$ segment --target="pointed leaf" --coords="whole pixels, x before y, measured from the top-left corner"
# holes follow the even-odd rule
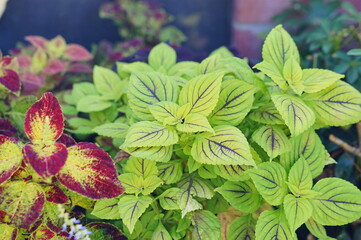
[[[219,239],[220,237],[220,222],[218,218],[211,212],[206,210],[200,210],[195,212],[195,213],[191,218],[192,224],[194,228],[192,231],[192,239],[195,240],[212,240]]]
[[[65,194],[63,190],[61,190],[58,186],[50,184],[46,184],[48,185],[44,185],[43,188],[45,195],[47,201],[50,202],[58,204],[62,204],[70,202],[69,201],[69,197]]]
[[[65,50],[64,54],[66,58],[72,61],[87,61],[92,59],[93,57],[85,48],[77,44],[68,44]]]
[[[115,138],[125,138],[126,136],[127,130],[128,132],[129,126],[126,124],[116,122],[118,123],[106,123],[101,125],[94,128],[93,131],[102,136],[110,137]]]
[[[43,37],[39,36],[28,35],[30,36],[26,36],[25,39],[30,42],[33,46],[45,49],[48,42],[48,40]]]
[[[89,95],[82,98],[77,102],[76,107],[77,111],[82,112],[88,113],[101,111],[106,109],[112,106],[112,103],[104,100],[102,97],[95,95]]]
[[[43,73],[49,75],[53,75],[59,73],[60,73],[66,70],[66,64],[65,62],[58,59],[50,59],[47,64],[43,70]]]
[[[126,238],[120,230],[115,226],[111,224],[102,222],[91,222],[93,223],[89,223],[85,226],[87,230],[89,230],[91,233],[90,237],[93,239],[97,239],[116,240],[126,240],[129,238]]]
[[[311,93],[318,92],[328,87],[333,84],[337,81],[344,77],[345,76],[329,70],[319,69],[304,69],[303,72],[302,80],[304,83],[305,88],[304,91],[308,93]]]
[[[19,93],[21,87],[19,75],[13,70],[9,69],[0,69],[0,84],[2,85],[11,92],[17,94]]]
[[[247,141],[243,134],[240,130],[235,127],[231,126],[218,126],[214,128],[215,132],[214,134],[203,134],[197,137],[192,147],[192,155],[195,160],[201,163],[217,165],[236,165],[240,164],[249,165],[255,165],[251,155],[249,146]]]
[[[254,95],[254,90],[252,86],[244,82],[233,79],[222,82],[221,89],[219,99],[217,104],[210,116],[210,120],[212,124],[222,125],[221,124],[236,126],[241,123],[245,116],[247,115],[251,108],[254,100],[253,93]]]
[[[255,240],[255,230],[256,222],[253,218],[252,215],[246,215],[248,216],[239,217],[232,221],[230,225],[229,226],[227,236],[227,240]]]
[[[293,91],[300,96],[303,92],[305,87],[304,87],[302,79],[303,73],[303,72],[299,63],[296,59],[292,56],[285,62],[283,70],[283,75]]]
[[[270,125],[277,124],[284,124],[284,119],[283,121],[282,117],[275,106],[272,104],[266,104],[259,108],[249,114],[250,119],[254,121],[266,124],[272,124]]]
[[[180,209],[178,202],[179,196],[179,195],[181,191],[179,188],[171,188],[169,189],[168,189],[161,194],[159,200],[160,204],[164,210],[176,210]]]
[[[199,64],[198,69],[198,73],[201,74],[205,74],[214,72],[218,70],[223,70],[223,64],[221,61],[222,57],[219,55],[214,55],[206,58]]]
[[[150,52],[148,58],[149,65],[155,70],[157,70],[161,67],[163,67],[167,70],[169,70],[172,66],[176,64],[176,54],[175,50],[166,44],[165,43],[161,43],[153,47],[153,48]]]
[[[314,208],[312,216],[314,220],[321,224],[326,225],[343,225],[351,222],[360,218],[361,216],[361,191],[357,187],[350,183],[344,180],[337,178],[324,178],[317,182],[313,188],[313,190],[321,193],[316,197],[311,199],[312,204]]]
[[[3,136],[0,135],[0,184],[1,184],[7,180],[18,170],[21,165],[23,158],[23,154],[20,147],[17,145],[16,141],[9,137]]]
[[[178,143],[178,137],[177,133],[175,129],[170,127],[166,127],[156,122],[145,121],[141,121],[132,125],[129,129],[123,146],[126,147],[139,147],[162,146],[169,146]]]
[[[25,132],[28,137],[33,143],[38,144],[52,144],[62,135],[64,126],[64,119],[59,102],[56,98],[52,93],[49,92],[42,95],[41,99],[34,103],[29,109],[26,114],[24,126]]]
[[[221,194],[233,207],[242,212],[251,213],[255,212],[260,207],[263,202],[263,198],[258,192],[254,185],[251,181],[237,182],[233,182],[227,181],[220,187],[215,190]]]
[[[267,210],[261,213],[257,222],[256,227],[256,240],[271,240],[275,239],[282,240],[296,240],[297,238],[292,233],[289,228],[286,217],[285,217],[283,212],[281,212],[281,208],[277,210]]]
[[[152,236],[151,240],[171,240],[173,239],[169,233],[166,229],[161,222],[158,225],[158,226],[153,233]]]
[[[165,102],[154,103],[156,104],[154,104],[149,106],[149,109],[154,118],[158,121],[164,124],[173,125],[179,122],[180,120],[177,116],[177,112],[179,108],[179,107],[176,103],[163,101]]]
[[[14,181],[2,185],[0,188],[0,210],[6,212],[10,220],[9,224],[13,224],[19,227],[27,229],[39,218],[42,213],[45,200],[45,195],[43,191],[39,185],[35,183],[20,181]]]
[[[313,209],[312,205],[309,200],[310,199],[298,198],[290,194],[289,194],[285,197],[284,202],[284,211],[289,224],[290,228],[291,231],[295,231],[304,223],[311,217]]]
[[[320,239],[335,240],[337,240],[336,239],[328,237],[326,231],[326,230],[323,225],[322,225],[318,223],[311,217],[305,224],[307,228],[310,232],[312,234],[318,238]]]
[[[123,92],[123,88],[125,88],[125,81],[122,81],[119,76],[114,72],[108,69],[99,66],[95,66],[94,69],[93,75],[93,79],[96,89],[99,93],[101,93],[105,100],[118,100],[124,91]]]
[[[291,95],[285,94],[272,94],[272,100],[283,119],[290,130],[292,136],[296,136],[300,134],[311,127],[315,121],[315,115],[313,111],[300,99]]]
[[[135,157],[143,158],[158,162],[167,162],[170,160],[173,153],[173,146],[157,146],[153,147],[135,147],[125,148],[126,152],[130,154]]]
[[[139,176],[145,177],[145,178],[151,175],[156,175],[158,174],[158,170],[155,162],[145,159],[133,157],[130,157],[125,166],[124,169],[126,172],[133,173]]]
[[[176,125],[177,130],[181,132],[191,133],[196,132],[205,132],[203,131],[210,132],[214,132],[206,117],[204,115],[196,113],[192,113],[188,115],[187,115],[182,122]]]
[[[316,116],[319,121],[330,126],[341,126],[349,124],[355,123],[361,120],[361,93],[354,88],[350,85],[342,81],[337,81],[329,87],[321,91],[315,93],[305,94],[304,93],[303,98],[308,105],[312,107],[315,111]]]
[[[148,196],[144,196],[138,197],[131,195],[128,195],[121,197],[118,203],[119,211],[123,222],[128,228],[131,234],[133,232],[134,228],[135,225],[139,218],[145,211],[152,202],[152,198]]]
[[[312,186],[313,185],[311,172],[308,164],[302,156],[292,167],[289,173],[288,179],[289,187],[293,194],[297,196],[302,196],[304,191],[311,190]]]
[[[91,143],[78,143],[78,144],[68,148],[68,158],[65,164],[61,170],[57,175],[57,177],[62,184],[74,191],[93,199],[108,198],[112,198],[122,194],[123,190],[121,185],[117,177],[117,173],[113,162],[109,155],[97,146]]]
[[[255,131],[252,136],[252,139],[263,148],[271,159],[275,158],[279,155],[284,153],[290,150],[291,146],[289,140],[286,135],[280,128],[276,126],[272,126],[268,125],[269,126],[263,126]]]
[[[115,198],[111,198],[113,199],[105,199],[97,200],[91,213],[93,215],[99,218],[104,219],[120,219],[120,214],[118,206],[119,199]]]
[[[142,195],[147,195],[153,192],[156,188],[162,184],[162,183],[161,179],[156,176],[152,175],[145,178],[134,173],[125,173],[123,174],[122,174],[118,177],[122,184],[125,188],[125,192],[129,194],[133,194],[133,193],[137,195],[140,193],[144,194]]]
[[[253,181],[258,191],[269,204],[276,206],[282,204],[284,196],[287,194],[288,190],[286,183],[286,173],[283,167],[279,164],[275,162],[268,162],[259,164],[257,169],[248,170]]]
[[[23,147],[24,155],[26,160],[31,166],[41,177],[46,178],[54,175],[58,173],[62,168],[67,160],[68,154],[67,150],[65,145],[61,143],[55,143],[51,145],[44,145],[46,146],[29,143]]]
[[[160,177],[166,184],[170,184],[178,182],[181,179],[182,175],[182,167],[181,162],[178,162],[173,161],[166,163],[162,163],[158,165],[158,171],[159,169],[158,177]]]
[[[288,88],[288,86],[284,77],[283,76],[282,72],[282,68],[280,69],[274,64],[266,61],[262,61],[253,67],[259,70],[270,78],[283,90],[287,90]]]
[[[208,116],[216,106],[219,96],[222,78],[223,78],[223,74],[219,73],[211,73],[209,74],[201,75],[194,78],[189,81],[183,88],[180,93],[179,100],[179,104],[182,105],[189,103],[191,104],[190,112],[203,114],[204,116]]]
[[[216,174],[228,180],[233,181],[241,181],[249,179],[248,173],[247,175],[245,172],[246,170],[251,168],[251,166],[243,165],[216,165],[214,169]]]

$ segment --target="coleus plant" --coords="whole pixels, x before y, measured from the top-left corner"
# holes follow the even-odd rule
[[[39,91],[45,91],[53,89],[68,77],[65,73],[87,73],[92,72],[88,62],[94,57],[85,48],[77,44],[67,44],[64,38],[60,36],[57,36],[52,39],[48,40],[40,36],[28,36],[24,38],[32,44],[29,46],[24,46],[20,45],[11,51],[12,55],[17,57],[19,64],[19,73],[23,88],[22,95],[36,94]]]
[[[9,56],[3,56],[1,50],[0,53],[0,79],[1,91],[5,90],[8,92],[15,94],[19,94],[21,86],[18,73],[17,72],[17,67],[18,65],[15,59]]]
[[[41,98],[30,107],[26,114],[24,125],[25,133],[30,142],[24,143],[13,137],[0,135],[0,159],[1,163],[0,172],[0,229],[5,239],[13,239],[30,233],[30,239],[36,239],[44,233],[52,233],[52,236],[63,236],[66,240],[68,235],[62,230],[58,215],[57,204],[75,204],[81,195],[91,199],[113,198],[122,194],[123,189],[118,179],[116,170],[113,161],[108,154],[94,144],[85,142],[77,143],[68,135],[63,134],[64,124],[64,119],[59,102],[51,92],[43,94]]]
[[[115,145],[121,143],[121,150],[117,156],[122,173],[119,177],[125,189],[125,194],[117,198],[96,201],[93,212],[87,216],[115,220],[121,219],[124,224],[120,227],[129,239],[220,239],[254,239],[258,240],[285,239],[297,239],[296,230],[304,223],[312,234],[321,239],[329,238],[324,226],[344,225],[361,217],[361,191],[347,181],[333,177],[312,181],[322,173],[325,164],[335,163],[325,149],[315,130],[321,127],[350,124],[361,120],[361,94],[351,86],[341,80],[344,76],[328,70],[318,69],[301,69],[298,50],[290,35],[279,25],[268,34],[263,47],[263,61],[255,66],[261,72],[256,73],[249,67],[246,60],[233,57],[225,49],[217,51],[199,64],[192,62],[176,62],[176,55],[173,49],[164,44],[157,45],[149,55],[148,63],[118,64],[118,72],[126,86],[126,94],[114,102],[122,116],[118,122],[104,124],[93,129],[100,135],[112,137]],[[235,208],[239,217],[230,223],[223,219],[231,219]],[[110,110],[110,106],[100,111]],[[104,82],[112,83],[105,78]]]

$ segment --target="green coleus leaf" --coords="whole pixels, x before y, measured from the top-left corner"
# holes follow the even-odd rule
[[[2,233],[2,237],[4,240],[7,239],[11,240],[16,239],[17,239],[18,234],[19,230],[15,227],[11,225],[5,224],[0,224],[0,232]]]
[[[216,165],[237,165],[241,164],[246,165],[255,165],[254,161],[252,157],[248,143],[242,132],[238,128],[231,126],[218,126],[214,128],[215,134],[205,133],[198,136],[194,142],[192,148],[192,157],[197,161],[201,163]]]
[[[69,132],[79,134],[90,134],[94,133],[93,130],[97,125],[97,124],[93,122],[88,119],[82,118],[72,118],[67,120],[68,124],[69,122],[70,127],[74,128],[75,130],[66,129],[69,131]]]
[[[304,94],[303,98],[306,103],[315,110],[316,118],[321,122],[329,126],[341,126],[349,124],[355,123],[361,120],[361,93],[354,88],[350,85],[345,82],[341,81],[336,81],[335,83],[321,91],[314,93]]]
[[[45,196],[44,192],[38,183],[26,182],[22,181],[14,181],[0,185],[0,211],[5,212],[7,216],[10,220],[9,223],[14,225],[18,227],[27,229],[41,216],[43,209],[45,201]]]
[[[257,222],[256,227],[255,233],[256,237],[256,240],[271,240],[275,239],[284,240],[297,240],[297,238],[291,231],[287,222],[287,220],[281,208],[276,210],[267,210],[262,212]]]
[[[249,175],[245,173],[245,171],[253,167],[245,165],[216,165],[215,167],[214,165],[214,170],[217,175],[230,181],[243,181],[249,179]]]
[[[118,100],[124,92],[124,87],[125,89],[126,82],[121,80],[119,76],[114,72],[113,71],[103,67],[97,66],[94,67],[93,76],[93,80],[97,91],[102,94],[102,98],[106,100]]]
[[[259,82],[259,79],[252,69],[250,67],[247,61],[247,59],[241,59],[237,57],[229,57],[221,60],[226,68],[233,74],[236,78],[246,82],[252,85],[254,85]]]
[[[202,164],[202,165],[197,171],[200,177],[206,179],[212,179],[217,178],[217,175],[215,174],[214,167],[213,165],[208,165]]]
[[[324,178],[317,182],[313,188],[313,190],[320,193],[320,194],[310,200],[314,208],[312,216],[314,220],[321,224],[326,225],[343,225],[351,222],[361,217],[361,191],[357,187],[350,183],[344,180],[337,178]]]
[[[159,217],[158,213],[154,211],[146,211],[141,217],[139,222],[140,222],[142,226],[141,231],[137,237],[140,239],[150,239],[153,233],[157,227],[159,222],[159,220],[158,222]]]
[[[308,129],[314,124],[315,120],[315,115],[312,109],[307,106],[302,100],[292,95],[284,94],[278,93],[280,94],[272,94],[271,96],[272,100],[285,123],[288,127],[292,135],[292,136],[296,136]]]
[[[295,162],[302,156],[307,162],[309,166],[311,172],[312,178],[316,177],[321,173],[323,169],[325,164],[325,160],[328,156],[326,151],[320,139],[313,129],[311,129],[306,131],[298,136],[290,139],[290,140],[292,146],[290,151],[286,153],[281,155],[280,162],[283,167],[288,171],[289,171]]]
[[[191,133],[194,132],[214,132],[208,120],[204,115],[197,113],[192,113],[188,115],[187,115],[182,122],[176,125],[177,130],[181,132]]]
[[[132,74],[129,81],[128,92],[129,105],[135,115],[139,118],[143,120],[153,120],[154,118],[149,109],[149,106],[163,101],[174,102],[178,99],[179,88],[175,81],[169,81],[167,76],[157,72],[137,72]]]
[[[263,148],[271,159],[272,159],[283,153],[284,153],[290,150],[291,146],[289,140],[286,135],[282,130],[282,129],[276,126],[266,125],[268,126],[263,126],[258,129],[253,133],[252,138],[255,142]]]
[[[175,50],[166,44],[165,43],[161,43],[152,48],[152,49],[149,54],[148,59],[149,64],[153,69],[157,70],[162,67],[163,67],[167,70],[169,70],[172,66],[176,64],[176,58],[177,58]]]
[[[79,83],[75,83],[72,88],[71,94],[69,95],[64,95],[64,98],[65,102],[70,103],[68,104],[76,105],[79,100],[86,96],[91,95],[99,95],[99,94],[96,89],[94,84],[92,83],[86,82],[83,82]]]
[[[297,196],[301,196],[305,194],[308,190],[311,190],[312,186],[313,185],[311,172],[308,164],[305,159],[302,157],[294,164],[289,172],[288,179],[288,185],[293,194]]]
[[[199,63],[198,62],[188,61],[177,62],[170,70],[169,68],[168,74],[172,76],[178,76],[188,80],[196,76]]]
[[[303,84],[302,78],[303,72],[299,63],[294,56],[292,56],[284,63],[283,74],[283,75],[287,82],[291,88],[296,94],[301,95],[305,88]]]
[[[253,67],[259,70],[263,73],[267,75],[269,77],[283,90],[287,90],[288,88],[288,86],[282,74],[282,69],[280,69],[274,64],[266,61],[262,61]]]
[[[112,106],[112,103],[105,100],[101,97],[96,95],[89,95],[80,99],[77,103],[76,107],[78,112],[83,112],[87,113],[101,111],[106,109]]]
[[[156,176],[158,174],[158,170],[155,162],[150,160],[139,158],[132,156],[131,156],[124,167],[125,172],[132,173],[137,174],[135,175],[141,176],[145,178],[149,176],[154,175]]]
[[[167,240],[172,240],[172,238],[168,231],[166,229],[160,221],[158,225],[158,226],[155,230],[152,235],[151,240],[160,240],[158,239]]]
[[[122,147],[140,147],[163,146],[169,146],[178,143],[178,137],[177,133],[175,129],[171,127],[166,127],[157,122],[142,121],[134,124],[129,128],[125,141]]]
[[[182,120],[177,117],[177,112],[179,108],[178,104],[172,102],[168,102],[164,101],[164,102],[155,103],[155,104],[149,106],[149,109],[154,118],[158,121],[164,124],[170,125],[174,125],[180,122],[180,120]]]
[[[23,154],[21,149],[17,144],[15,140],[9,137],[0,135],[0,168],[0,184],[1,184],[10,178],[19,168],[23,159]]]
[[[209,200],[206,200],[206,204],[208,209],[209,210],[214,213],[216,214],[221,213],[227,211],[227,210],[230,206],[228,203],[221,194],[217,193]]]
[[[181,189],[177,188],[172,188],[168,189],[160,195],[159,200],[159,202],[163,209],[168,210],[175,210],[180,209],[178,202],[180,191],[181,193]]]
[[[223,74],[219,73],[211,73],[209,74],[201,75],[194,78],[188,81],[181,91],[179,97],[179,104],[182,105],[189,103],[191,104],[190,109],[190,113],[199,113],[205,116],[208,116],[216,106],[219,96],[220,89],[223,76]]]
[[[233,182],[227,181],[220,187],[215,190],[221,194],[233,207],[242,212],[251,213],[256,211],[260,206],[263,202],[262,196],[259,194],[252,181],[237,182]]]
[[[115,198],[111,198],[113,199],[105,199],[97,200],[91,213],[93,215],[99,218],[104,219],[120,219],[120,215],[118,205],[119,199]]]
[[[210,116],[210,120],[212,124],[222,125],[222,124],[235,126],[241,123],[244,118],[250,110],[252,106],[254,98],[253,96],[254,92],[254,88],[250,85],[244,82],[234,79],[230,79],[222,82],[221,89],[218,102],[216,106],[212,112]]]
[[[266,124],[274,125],[275,124],[279,124],[283,125],[284,123],[284,119],[283,121],[282,117],[275,106],[272,104],[266,104],[253,111],[249,114],[250,119],[254,121]]]
[[[227,240],[255,240],[255,230],[256,222],[253,218],[252,215],[247,215],[245,216],[239,217],[233,220],[229,226],[227,234]]]
[[[289,194],[285,197],[284,202],[284,212],[288,221],[290,228],[291,231],[295,231],[304,223],[311,217],[313,209],[312,204],[311,204],[309,199],[295,197],[294,195]]]
[[[218,218],[211,212],[206,210],[199,210],[194,213],[191,217],[191,221],[194,228],[192,231],[192,239],[197,240],[212,240],[219,239],[220,237],[220,222]]]
[[[123,222],[128,228],[131,234],[133,232],[134,228],[135,225],[139,218],[145,211],[152,202],[153,201],[151,197],[147,196],[142,196],[138,197],[131,195],[125,195],[120,198],[120,199],[118,203],[119,210],[121,218]]]
[[[283,203],[283,199],[288,192],[288,188],[286,182],[286,172],[283,167],[279,164],[275,162],[268,162],[259,164],[257,169],[252,169],[248,170],[249,173],[258,191],[267,202],[275,206],[279,205]]]
[[[210,56],[218,55],[223,58],[225,58],[234,57],[233,53],[226,47],[224,46],[222,46],[214,50],[210,53]]]
[[[138,175],[134,173],[125,173],[123,174],[122,174],[118,177],[122,184],[125,188],[125,192],[129,194],[135,194],[137,195],[141,193],[144,195],[147,195],[151,193],[158,187],[162,184],[162,180],[156,176],[155,175],[151,175],[147,177],[143,177]]]
[[[310,232],[311,233],[315,236],[320,239],[335,240],[337,240],[336,239],[328,237],[326,231],[326,230],[323,225],[322,225],[317,222],[316,222],[312,217],[308,219],[308,220],[305,224],[307,228]]]
[[[210,73],[223,69],[223,65],[221,61],[221,56],[219,55],[214,55],[206,58],[199,64],[198,69],[198,73],[201,74],[205,74]]]
[[[318,92],[328,87],[333,84],[337,81],[344,77],[345,76],[329,70],[321,69],[304,69],[302,79],[305,89],[303,90],[307,93],[313,93]]]
[[[158,171],[159,169],[158,177],[160,177],[166,184],[170,184],[178,182],[181,178],[183,173],[182,170],[182,165],[180,161],[170,161],[172,162],[158,164]]]
[[[173,146],[157,146],[153,147],[134,147],[124,148],[124,150],[130,154],[135,157],[143,158],[158,162],[168,162],[171,158],[173,151]]]
[[[94,128],[93,131],[102,136],[110,137],[115,138],[125,138],[126,136],[127,130],[128,132],[129,126],[126,124],[117,122],[115,123],[106,123],[101,125]]]
[[[121,231],[115,226],[111,224],[102,222],[92,222],[85,225],[86,229],[90,231],[91,233],[91,238],[96,239],[105,239],[109,240],[124,239],[125,237]]]

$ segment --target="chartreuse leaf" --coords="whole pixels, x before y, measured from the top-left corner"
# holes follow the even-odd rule
[[[237,57],[228,57],[221,60],[226,68],[235,75],[236,78],[246,82],[252,85],[256,85],[258,84],[255,84],[260,82],[260,80],[254,72],[250,67],[248,63],[247,59],[241,59]]]
[[[259,194],[252,181],[236,182],[227,181],[220,187],[214,190],[221,194],[233,207],[242,212],[251,213],[256,211],[260,206],[263,202],[262,196]]]
[[[314,198],[310,199],[314,209],[312,216],[314,220],[321,224],[326,225],[343,225],[351,222],[361,217],[361,191],[357,187],[350,183],[344,180],[337,178],[324,178],[317,182],[313,188],[313,190],[320,193],[319,195]]]
[[[179,195],[181,191],[179,188],[171,188],[169,189],[168,189],[160,195],[159,200],[160,204],[164,210],[175,210],[180,209],[178,202],[179,196]]]
[[[276,126],[266,125],[268,126],[263,126],[258,129],[253,133],[252,138],[253,140],[263,148],[271,159],[272,159],[283,153],[284,153],[290,150],[291,145],[286,135],[282,130],[282,129]]]
[[[129,128],[125,141],[122,147],[140,147],[163,146],[169,146],[178,143],[178,137],[177,133],[175,129],[171,127],[166,127],[157,122],[146,121],[142,121],[134,124]]]
[[[197,113],[192,113],[188,115],[187,115],[182,122],[176,125],[177,130],[181,132],[185,132],[189,133],[196,132],[214,132],[208,120],[204,115]]]
[[[272,205],[276,206],[282,204],[284,196],[287,194],[288,190],[286,182],[286,172],[283,167],[279,164],[275,162],[268,162],[259,164],[257,169],[252,169],[248,170],[249,173],[258,191],[267,202]]]
[[[294,164],[289,172],[288,179],[288,185],[290,189],[295,196],[301,196],[305,194],[308,190],[311,190],[312,186],[313,185],[311,172],[308,164],[305,159],[302,157]]]
[[[124,168],[125,171],[129,173],[133,173],[139,176],[141,176],[145,178],[152,175],[156,175],[158,174],[158,170],[155,162],[145,159],[135,157],[131,156],[127,162]]]
[[[341,126],[349,124],[355,123],[361,120],[361,93],[354,88],[350,85],[345,82],[341,81],[336,81],[335,83],[323,90],[315,93],[304,94],[303,98],[306,103],[315,110],[316,118],[321,122],[330,126]]]
[[[126,82],[121,80],[119,76],[114,72],[113,71],[103,67],[97,66],[94,67],[93,76],[93,80],[97,91],[102,94],[102,98],[108,100],[118,100],[124,92],[123,88],[125,88]]]
[[[215,108],[212,112],[210,116],[210,120],[212,124],[222,125],[222,124],[235,126],[242,122],[244,118],[250,110],[252,106],[254,98],[253,96],[254,92],[254,88],[250,85],[242,81],[234,79],[230,79],[222,82],[221,89],[218,102]]]
[[[172,240],[172,238],[168,231],[166,229],[160,221],[158,225],[158,226],[155,230],[152,235],[151,240]]]
[[[308,219],[308,220],[305,224],[308,230],[316,237],[320,239],[335,240],[337,240],[336,239],[328,237],[326,231],[326,230],[323,225],[322,225],[317,222],[316,222],[312,217]]]
[[[262,212],[257,222],[256,227],[255,233],[256,237],[255,240],[272,240],[276,239],[281,240],[297,240],[297,238],[291,231],[287,222],[287,220],[281,208],[276,210],[267,210]]]
[[[104,219],[120,219],[120,215],[118,205],[119,199],[115,198],[111,198],[113,199],[103,199],[97,200],[94,206],[94,208],[91,214],[99,218]]]
[[[149,54],[148,59],[149,64],[154,70],[158,70],[159,68],[163,67],[167,70],[169,70],[172,66],[176,64],[176,54],[175,50],[166,44],[165,43],[161,43],[152,48],[152,49]]]
[[[188,80],[196,76],[199,63],[198,62],[188,61],[183,61],[175,64],[168,72],[169,75],[172,76],[178,76]]]
[[[194,213],[191,217],[191,221],[194,228],[192,231],[192,239],[195,240],[212,240],[219,239],[220,237],[220,228],[221,228],[219,219],[211,212],[206,210],[199,210]]]
[[[311,108],[310,108],[300,99],[294,96],[286,94],[277,93],[271,95],[272,100],[283,119],[290,130],[292,136],[296,136],[308,129],[314,124],[315,120],[315,115]]]
[[[14,240],[12,239],[17,239],[18,233],[18,229],[15,227],[11,225],[5,224],[0,224],[0,231],[4,240],[9,239]]]
[[[262,61],[253,67],[259,70],[263,73],[267,75],[269,77],[283,90],[287,90],[288,88],[288,86],[282,74],[282,69],[277,68],[277,66],[271,63],[266,61]]]
[[[254,161],[252,157],[248,143],[242,132],[238,128],[231,126],[218,126],[214,128],[215,134],[205,133],[198,136],[193,144],[192,149],[192,157],[197,161],[201,163],[216,165],[237,165],[241,164],[246,165],[255,165]]]
[[[73,84],[72,91],[70,95],[64,95],[64,101],[68,103],[74,105],[82,98],[89,95],[99,95],[99,94],[96,89],[94,84],[93,83],[85,82],[80,82],[82,83],[77,83]]]
[[[44,192],[38,183],[26,182],[22,181],[14,181],[4,184],[0,186],[0,210],[6,213],[7,216],[10,221],[9,223],[14,225],[18,227],[27,229],[41,216],[43,209],[45,200],[45,196]]]
[[[168,162],[171,158],[173,151],[173,146],[157,146],[153,147],[134,147],[124,148],[124,150],[128,152],[130,154],[135,157],[144,158],[154,161],[159,162]]]
[[[291,88],[296,94],[301,95],[305,88],[303,84],[302,78],[303,72],[299,63],[294,56],[292,56],[284,63],[283,74],[284,78],[285,78]]]
[[[177,100],[179,91],[179,87],[175,81],[170,81],[167,76],[162,74],[158,72],[137,72],[132,74],[129,81],[128,92],[129,105],[132,110],[137,117],[143,120],[153,120],[154,118],[149,109],[149,106],[156,103],[164,101],[173,102]]]
[[[302,156],[307,162],[309,166],[311,172],[312,178],[316,177],[321,173],[323,169],[325,164],[325,160],[328,156],[326,151],[320,139],[314,130],[310,129],[296,137],[291,138],[290,141],[292,146],[290,151],[286,153],[281,155],[280,162],[283,167],[288,171],[289,171],[295,162]]]
[[[266,124],[274,125],[275,124],[284,124],[284,119],[283,121],[282,117],[275,106],[272,104],[266,104],[253,111],[249,114],[250,119],[254,121]]]
[[[147,177],[143,177],[138,175],[134,173],[125,173],[123,174],[122,174],[118,177],[122,184],[125,188],[125,192],[129,194],[135,194],[137,195],[141,193],[144,195],[147,195],[151,193],[158,187],[162,184],[162,180],[156,176],[155,175],[151,175]]]
[[[138,197],[131,195],[125,195],[120,198],[120,199],[118,203],[119,210],[121,218],[123,222],[128,228],[131,234],[133,232],[134,228],[135,225],[139,218],[145,211],[152,202],[153,200],[151,197],[147,196],[142,196]]]
[[[163,101],[149,106],[149,109],[154,118],[158,121],[164,124],[170,125],[174,125],[178,123],[179,123],[180,119],[177,116],[177,112],[179,108],[179,105],[175,103]]]
[[[14,172],[18,171],[17,170],[20,166],[23,159],[23,154],[21,149],[12,138],[0,135],[0,184],[1,184],[10,178]]]
[[[219,55],[214,55],[206,58],[199,64],[198,69],[198,73],[201,74],[205,74],[215,72],[215,71],[223,69],[222,67],[223,67],[221,60],[221,56]]]
[[[106,123],[101,125],[94,128],[93,131],[102,136],[110,137],[115,138],[125,138],[126,136],[127,130],[128,132],[129,126],[126,124],[117,122],[115,123]]]
[[[203,114],[204,116],[208,116],[212,111],[216,105],[218,100],[223,74],[219,73],[211,73],[209,74],[201,75],[189,80],[187,84],[183,88],[180,93],[179,98],[179,103],[181,106],[185,104],[189,103],[191,104],[190,108],[190,112]]]
[[[245,173],[246,170],[252,168],[251,166],[243,165],[215,165],[214,168],[215,173],[223,178],[224,178],[230,181],[243,181],[249,179],[249,175]]]
[[[223,196],[221,194],[217,193],[209,200],[206,200],[206,204],[209,210],[214,213],[216,214],[221,213],[227,211],[227,210],[230,206]]]
[[[105,100],[101,97],[96,95],[89,95],[80,99],[77,103],[76,107],[77,111],[82,112],[88,113],[93,112],[101,111],[106,109],[112,106],[112,103]]]
[[[158,177],[160,177],[166,184],[170,184],[178,182],[181,179],[182,175],[182,165],[180,161],[173,161],[166,163],[162,163],[158,165],[158,171],[159,169]]]
[[[311,217],[313,209],[312,204],[311,204],[309,199],[302,198],[296,197],[291,194],[289,194],[285,197],[284,202],[284,211],[289,224],[290,228],[291,231],[295,231],[304,223]]]
[[[227,240],[254,240],[255,238],[255,230],[256,222],[253,218],[251,214],[245,216],[239,217],[232,221],[230,225],[229,226],[227,234]]]
[[[345,76],[329,70],[321,69],[316,69],[312,68],[314,69],[304,69],[302,79],[304,87],[305,87],[304,91],[307,93],[313,93],[318,92],[328,87],[333,84],[337,81],[344,77]]]

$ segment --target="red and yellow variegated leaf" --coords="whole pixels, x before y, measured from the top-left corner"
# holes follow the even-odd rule
[[[68,44],[64,54],[66,58],[72,61],[87,61],[92,59],[93,57],[85,48],[77,44]]]
[[[45,196],[44,192],[38,184],[21,181],[14,181],[5,184],[0,187],[0,210],[6,212],[10,220],[10,224],[13,224],[19,227],[27,229],[41,216],[45,200]]]
[[[25,39],[30,42],[33,46],[38,47],[44,49],[46,48],[46,44],[48,43],[48,40],[40,36],[36,36],[30,35],[31,36],[26,36]]]
[[[37,173],[44,178],[57,174],[64,165],[67,159],[68,153],[65,145],[61,143],[55,143],[51,145],[42,145],[29,143],[24,146],[23,150],[26,160]]]
[[[4,69],[3,71],[2,69],[2,74],[0,74],[0,84],[1,84],[10,91],[14,93],[18,93],[20,90],[20,79],[18,74],[14,71],[10,69]]]
[[[73,191],[94,199],[111,198],[115,197],[123,193],[123,189],[117,177],[117,173],[115,168],[114,163],[108,154],[94,144],[90,143],[79,143],[67,149],[68,151],[68,158],[65,164],[57,176],[60,182]]]
[[[15,227],[10,225],[4,224],[0,224],[0,230],[1,236],[3,240],[16,240],[17,238],[18,233],[18,229]]]
[[[54,185],[45,185],[44,183],[43,188],[46,198],[47,201],[59,204],[61,204],[69,202],[69,198],[68,197],[58,186]]]
[[[12,138],[4,136],[0,136],[0,184],[4,182],[8,179],[18,170],[21,165],[22,159],[23,159],[23,155],[21,149]]]
[[[24,125],[24,129],[26,134],[31,141],[36,144],[40,144],[49,145],[53,143],[62,135],[64,127],[64,117],[59,103],[55,96],[52,93],[48,92],[44,93],[41,99],[34,103],[29,109],[26,114]]]
[[[36,231],[32,233],[29,239],[32,240],[47,240],[54,239],[56,237],[56,233],[55,233],[45,226],[43,225],[41,225]]]

